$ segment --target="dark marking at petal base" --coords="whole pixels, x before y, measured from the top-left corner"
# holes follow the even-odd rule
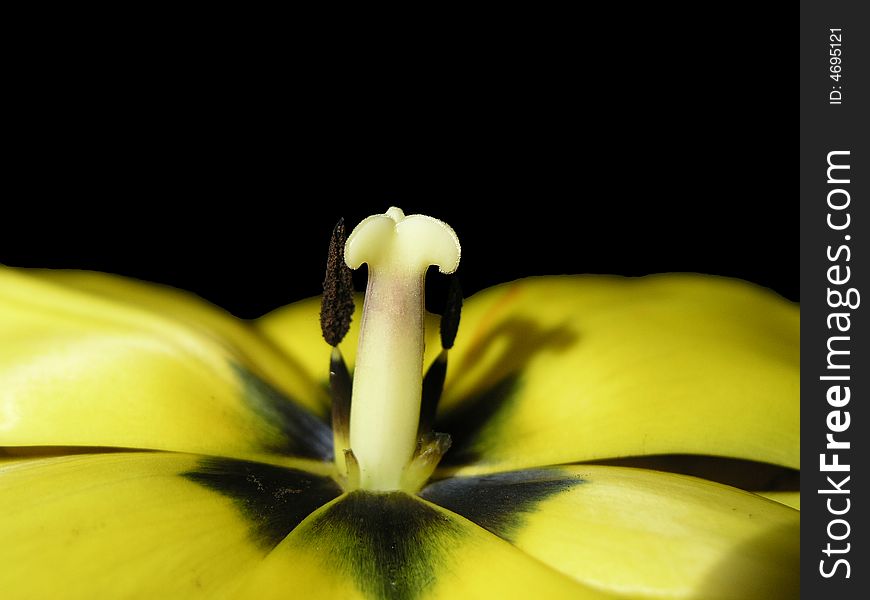
[[[332,430],[325,421],[298,404],[279,390],[263,380],[241,365],[233,364],[233,368],[242,383],[244,398],[249,407],[265,421],[283,432],[284,442],[269,445],[265,450],[286,455],[330,461],[333,459],[333,441]]]
[[[583,479],[556,469],[534,469],[472,477],[457,477],[433,483],[422,490],[420,496],[442,507],[457,513],[504,539],[510,541],[521,526],[525,515],[534,512],[538,504],[550,497],[585,482]]]
[[[450,451],[446,453],[442,462],[446,465],[470,464],[482,458],[481,448],[486,445],[483,433],[486,427],[495,424],[500,412],[508,406],[519,390],[519,375],[515,373],[504,378],[478,395],[461,401],[457,408],[436,418],[435,430],[446,432],[451,436],[452,444]]]
[[[318,547],[320,552],[324,552],[330,569],[350,576],[364,594],[372,598],[392,600],[414,600],[430,588],[435,582],[445,556],[449,556],[451,547],[461,535],[461,530],[450,518],[413,497],[401,492],[383,493],[356,491],[329,507],[308,525],[298,531],[299,543]]]
[[[503,444],[498,422],[505,420],[520,394],[525,367],[533,360],[540,360],[542,356],[561,353],[578,342],[581,334],[568,324],[545,328],[533,320],[521,318],[509,318],[499,322],[485,333],[484,337],[473,344],[459,361],[454,363],[451,368],[458,372],[474,369],[479,361],[489,356],[490,372],[479,375],[476,380],[490,384],[474,396],[460,399],[436,419],[435,430],[448,433],[453,438],[453,446],[442,462],[446,465],[457,465],[475,462],[486,462],[486,451],[493,442]],[[494,356],[490,351],[492,344],[497,346]],[[512,289],[520,289],[521,284]]]
[[[292,531],[308,515],[342,493],[340,487],[331,479],[302,471],[247,461],[209,457],[200,461],[195,469],[182,474],[185,478],[232,499],[244,517],[251,523],[252,537],[259,545],[268,550],[272,549]]]

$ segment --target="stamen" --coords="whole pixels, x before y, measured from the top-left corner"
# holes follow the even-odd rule
[[[352,380],[338,345],[348,332],[354,310],[352,272],[345,262],[343,256],[346,239],[343,219],[340,219],[334,229],[330,240],[321,306],[320,320],[323,337],[333,348],[330,359],[330,389],[332,401],[332,424],[335,461],[340,475],[346,477],[348,473],[344,450],[349,449],[349,433]]]
[[[408,490],[419,490],[431,476],[443,456],[451,446],[451,439],[448,434],[440,433],[431,433],[420,438],[416,452],[412,460],[405,470],[402,476],[402,488]]]
[[[421,409],[418,430],[418,437],[424,436],[432,432],[438,404],[442,393],[448,365],[448,352],[445,348],[430,366],[423,380],[422,386]]]
[[[442,350],[438,357],[430,366],[423,380],[420,421],[418,431],[418,436],[424,436],[432,432],[438,403],[442,394],[448,363],[448,350],[453,346],[459,325],[463,298],[458,279],[455,275],[449,275],[447,296],[440,326]]]
[[[332,401],[332,426],[336,463],[340,471],[344,471],[340,458],[343,451],[350,448],[349,433],[351,402],[352,380],[340,350],[335,346],[331,352],[330,365],[330,389]]]
[[[360,469],[359,464],[354,453],[350,448],[343,451],[344,462],[346,466],[346,472],[343,478],[345,490],[350,491],[357,490],[360,486]]]
[[[349,330],[354,310],[352,271],[344,261],[344,248],[346,241],[344,222],[343,218],[337,222],[332,234],[329,247],[326,270],[323,286],[320,319],[323,338],[333,347],[337,346],[345,336]]]

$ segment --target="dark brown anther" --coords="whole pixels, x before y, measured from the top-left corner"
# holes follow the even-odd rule
[[[337,346],[348,332],[354,311],[352,271],[344,261],[344,250],[346,237],[343,219],[340,219],[334,228],[330,242],[325,276],[323,284],[323,292],[320,316],[321,327],[323,336],[327,343],[333,346]]]

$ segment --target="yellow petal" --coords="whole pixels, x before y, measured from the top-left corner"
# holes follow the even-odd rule
[[[652,598],[732,598],[769,600],[796,597],[799,587],[799,511],[734,488],[690,477],[622,467],[575,466],[450,479],[432,484],[421,493],[425,498],[471,519],[548,565],[588,585],[628,595]]]
[[[453,598],[605,598],[613,596],[575,582],[525,555],[509,544],[456,515],[401,492],[389,493],[354,492],[340,498],[311,515],[273,551],[241,591],[242,595],[259,598],[286,598],[289,590],[298,598],[359,598],[382,599]]]
[[[636,279],[598,276],[531,278],[492,288],[472,297],[465,306],[455,348],[452,352],[437,430],[452,434],[454,444],[444,461],[456,465],[474,465],[460,472],[473,473],[619,457],[676,453],[724,456],[799,468],[799,307],[764,289],[743,282],[708,276],[664,275]]]
[[[239,336],[223,337],[194,315],[190,299],[149,308],[94,292],[86,292],[20,271],[0,268],[0,322],[4,332],[0,347],[0,446],[107,446],[180,451],[270,460],[266,455],[296,455],[320,460],[331,454],[331,434],[324,422],[296,402],[306,395],[290,398],[274,384],[268,382],[240,347],[256,352]],[[113,281],[123,290],[131,283],[100,276],[94,280],[108,289]],[[310,381],[307,390],[319,387]]]
[[[313,510],[341,493],[332,482],[305,473],[253,463],[166,453],[115,453],[25,460],[0,465],[0,565],[0,586],[4,598],[237,598],[240,585],[284,535]]]
[[[240,320],[189,292],[166,286],[98,272],[67,270],[29,270],[28,272],[51,281],[105,298],[113,299],[122,303],[140,307],[175,321],[221,343],[231,345],[233,351],[245,364],[256,365],[257,371],[285,392],[299,399],[300,403],[315,410],[328,401],[319,380],[327,377],[321,374],[327,370],[328,360],[319,364],[310,371],[301,366],[310,348],[329,353],[329,346],[322,341],[319,333],[306,340],[311,346],[303,346],[307,352],[297,355],[276,349],[247,322]],[[292,329],[278,332],[290,339],[297,339],[301,335]]]
[[[322,338],[319,319],[320,297],[299,301],[276,310],[257,320],[254,324],[263,336],[271,342],[274,347],[298,363],[311,379],[321,382],[324,387],[328,386],[328,367],[330,359],[331,348]],[[356,307],[350,331],[340,346],[349,369],[352,369],[358,336],[358,324],[361,313],[361,301],[357,296]],[[322,406],[325,411],[329,406],[329,399],[322,398]]]

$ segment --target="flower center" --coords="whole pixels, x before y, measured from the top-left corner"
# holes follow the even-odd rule
[[[441,273],[453,273],[460,262],[460,246],[456,235],[447,224],[424,215],[405,216],[400,209],[393,207],[384,214],[367,217],[350,234],[344,247],[344,262],[352,269],[368,264],[368,279],[351,394],[347,399],[346,383],[341,384],[343,363],[336,349],[333,353],[331,375],[334,403],[349,404],[349,429],[346,416],[334,415],[336,465],[346,480],[346,487],[385,491],[394,490],[417,491],[431,474],[449,444],[449,436],[432,433],[429,428],[446,369],[446,349],[433,368],[435,375],[427,376],[427,396],[435,396],[424,401],[422,423],[424,331],[424,288],[426,271],[430,265],[438,266]],[[329,318],[326,307],[330,277],[328,268],[322,319]],[[459,313],[456,307],[456,315],[444,318],[455,321],[445,347],[451,344]],[[338,341],[326,339],[336,347]],[[350,434],[340,431],[342,425]]]

